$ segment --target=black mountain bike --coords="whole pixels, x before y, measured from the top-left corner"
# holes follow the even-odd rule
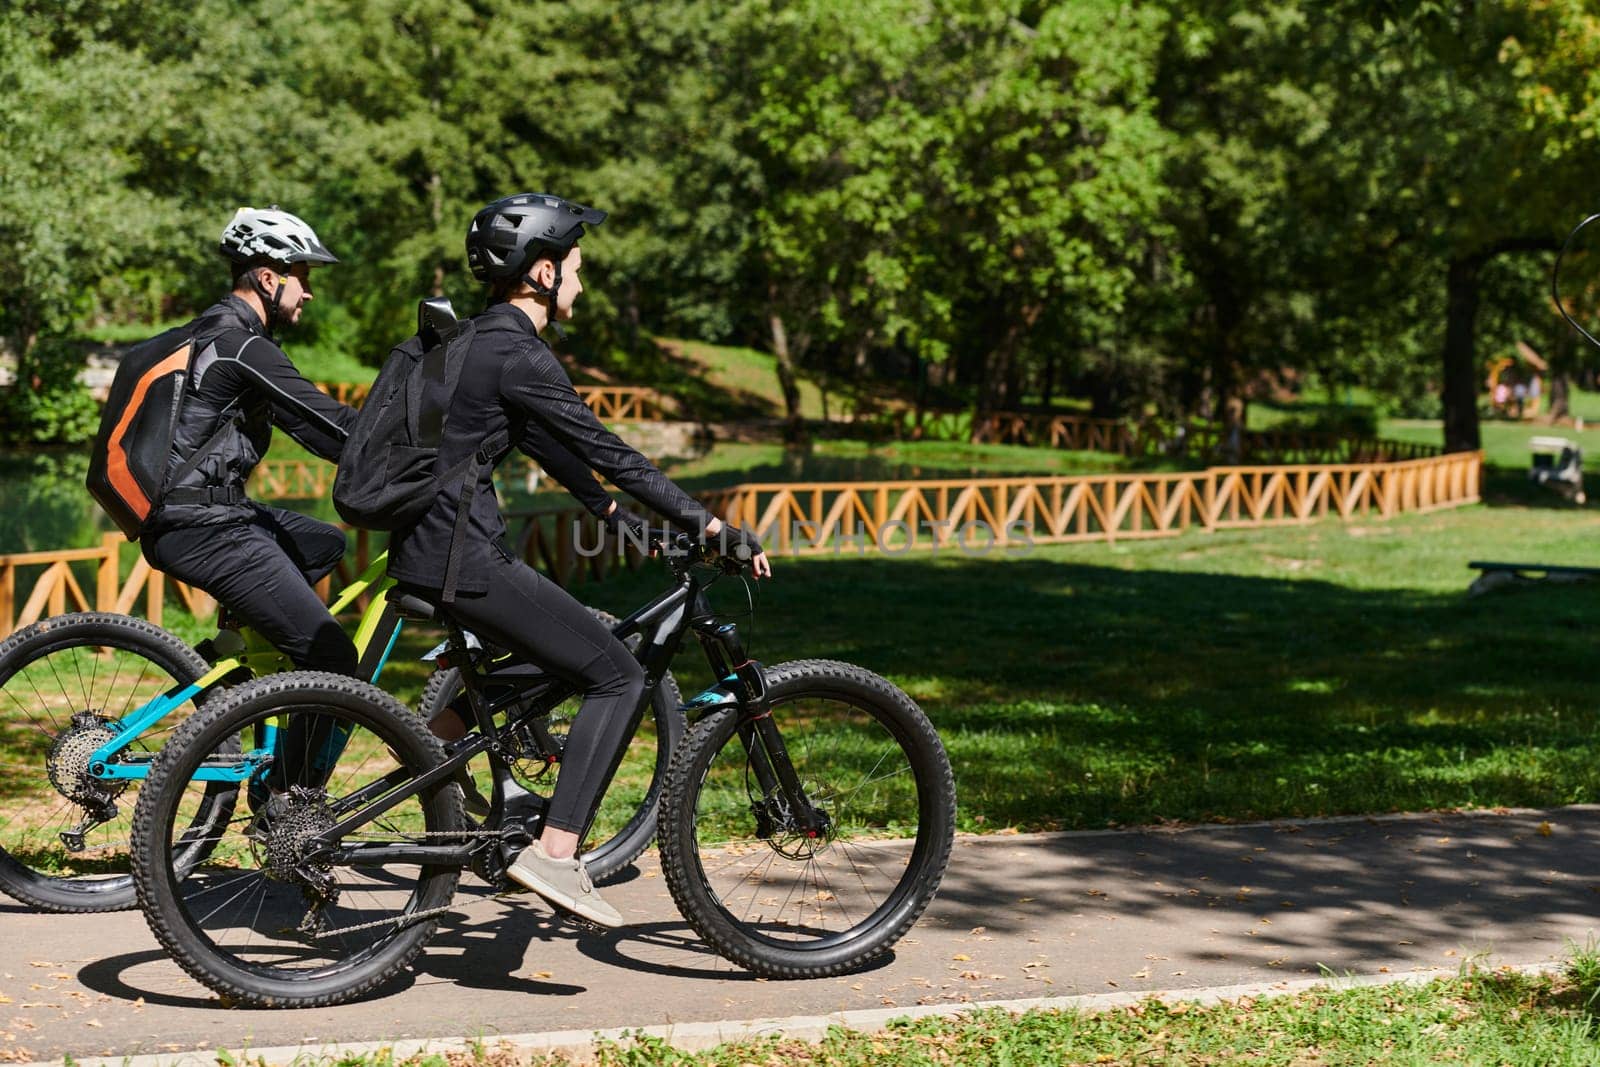
[[[447,747],[382,691],[351,679],[306,671],[247,683],[203,708],[170,737],[141,792],[134,818],[134,870],[140,904],[159,942],[197,980],[238,1002],[264,1006],[322,1006],[348,1001],[383,985],[420,952],[448,910],[464,869],[503,889],[507,865],[541,830],[546,801],[526,767],[538,761],[550,710],[574,694],[572,686],[512,660],[491,661],[468,643],[445,607],[392,592],[390,600],[404,616],[441,622],[449,636],[440,662],[457,673],[477,728]],[[715,617],[704,590],[743,565],[681,537],[657,546],[675,574],[672,588],[619,623],[615,633],[634,644],[648,681],[634,724],[638,724],[686,633],[698,638],[720,683],[683,705],[693,727],[672,753],[663,788],[658,834],[662,870],[683,917],[720,955],[759,975],[784,978],[825,977],[853,971],[887,953],[919,917],[937,891],[952,845],[956,795],[948,758],[936,731],[909,696],[882,678],[852,664],[810,659],[766,668],[746,656],[735,625]],[[218,779],[246,782],[270,768],[275,752],[255,739],[314,714],[319,736],[331,728],[348,738],[333,775],[326,782],[291,772],[292,788],[264,811],[251,813],[244,796],[225,825],[203,818]],[[490,813],[479,825],[464,818],[457,777],[474,757],[486,757],[493,774]],[[649,782],[649,770],[629,766],[625,747],[611,792]]]

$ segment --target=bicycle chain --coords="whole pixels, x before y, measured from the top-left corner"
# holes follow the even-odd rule
[[[462,912],[466,909],[494,900],[498,893],[464,905],[448,904],[416,913],[320,931],[315,934],[315,938],[333,937],[391,925],[402,927],[443,915]],[[419,831],[403,834],[396,832],[385,837],[363,836],[359,840],[366,842],[407,841],[419,838],[442,837],[458,838],[469,837],[484,838],[505,836],[504,830],[473,830],[445,831]]]

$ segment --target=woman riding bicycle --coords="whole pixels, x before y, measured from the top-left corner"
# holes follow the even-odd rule
[[[442,493],[415,526],[393,533],[388,571],[406,591],[441,600],[448,572],[458,567],[450,613],[458,623],[582,688],[584,700],[567,739],[562,767],[540,837],[520,854],[507,873],[513,880],[562,907],[605,927],[622,925],[622,916],[595,892],[577,852],[615,768],[608,755],[622,750],[622,737],[644,693],[644,672],[626,648],[572,596],[515,557],[505,542],[506,527],[493,490],[492,473],[505,452],[488,456],[475,487]],[[601,223],[607,213],[544,194],[519,194],[493,202],[475,215],[465,241],[473,277],[489,284],[489,307],[475,319],[475,333],[447,414],[437,464],[450,470],[502,432],[517,441],[530,426],[543,430],[611,482],[688,532],[748,551],[757,576],[771,575],[770,565],[753,535],[725,525],[664,476],[650,461],[606,428],[581,398],[540,333],[554,322],[570,319],[579,293],[583,228]],[[470,501],[463,541],[450,559],[460,500]],[[638,527],[642,520],[618,507],[606,519],[614,527]]]

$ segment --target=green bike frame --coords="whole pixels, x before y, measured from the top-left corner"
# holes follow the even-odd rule
[[[89,773],[104,780],[147,778],[153,754],[125,751],[142,733],[177,708],[241,670],[257,677],[289,669],[287,658],[258,635],[245,630],[243,651],[220,661],[195,682],[175,687],[147,702],[117,723],[117,735],[96,750],[90,758]],[[373,594],[359,620],[353,641],[359,655],[358,677],[376,684],[399,636],[402,620],[388,605],[383,594],[395,583],[385,575],[387,553],[378,555],[356,581],[339,593],[329,610],[336,615],[352,606],[362,594]],[[221,764],[202,767],[194,777],[201,781],[242,782],[252,777],[271,760],[276,732],[268,727],[259,747]]]

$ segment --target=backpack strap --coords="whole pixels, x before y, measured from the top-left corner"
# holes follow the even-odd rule
[[[474,454],[451,471],[449,478],[454,478],[458,472],[462,472],[462,485],[458,494],[457,511],[448,554],[441,600],[447,604],[454,601],[471,509],[476,495],[480,473],[485,466],[492,466],[500,454],[510,446],[509,432],[501,429],[484,440]]]
[[[214,449],[219,444],[226,432],[235,427],[240,420],[240,413],[236,412],[231,416],[224,419],[210,437],[193,451],[188,459],[171,473],[164,481],[162,500],[166,500],[181,481],[194,471]]]
[[[228,431],[237,427],[243,416],[242,410],[234,409],[233,414],[222,420],[210,436],[192,452],[190,456],[164,478],[159,503],[164,503],[171,499],[173,503],[219,503],[234,504],[241,501],[234,499],[235,494],[242,498],[236,489],[230,492],[211,492],[207,486],[201,493],[191,493],[184,499],[175,498],[174,489],[198,467],[220,443]],[[187,406],[187,390],[186,386],[183,406]],[[190,376],[192,385],[193,365],[191,361]],[[256,338],[252,337],[245,342],[245,347]]]

